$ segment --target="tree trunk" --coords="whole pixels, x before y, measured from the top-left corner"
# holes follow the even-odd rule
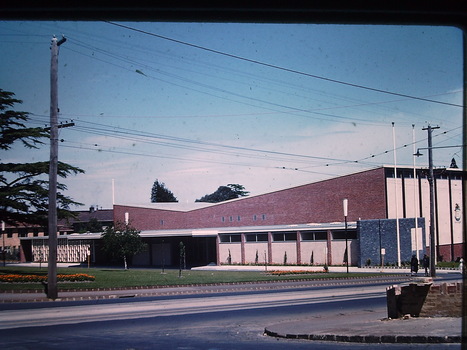
[[[128,268],[127,263],[127,259],[125,254],[124,257],[124,269],[127,270]]]

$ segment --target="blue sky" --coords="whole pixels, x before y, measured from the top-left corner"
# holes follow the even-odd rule
[[[285,24],[150,23],[118,23],[130,28],[102,22],[4,22],[0,23],[1,87],[25,102],[16,109],[31,112],[31,125],[48,125],[50,112],[50,41],[53,35],[65,35],[67,40],[59,49],[59,104],[61,121],[74,120],[76,126],[60,130],[59,160],[84,168],[86,173],[65,180],[69,195],[87,206],[94,205],[110,209],[112,202],[112,178],[115,184],[116,203],[149,203],[152,184],[157,179],[165,184],[181,202],[191,202],[227,183],[240,183],[252,194],[259,194],[393,163],[392,121],[395,126],[398,165],[412,165],[412,124],[415,124],[416,147],[427,147],[426,131],[421,130],[429,124],[440,126],[434,133],[434,147],[460,145],[462,140],[462,32],[456,28],[413,26],[372,26]],[[47,145],[35,153],[18,147],[1,155],[2,161],[47,160],[49,152]],[[448,166],[453,156],[461,166],[461,147],[435,150],[434,166]],[[426,166],[428,162],[426,155],[417,159],[417,165]],[[391,92],[387,94],[361,87]]]

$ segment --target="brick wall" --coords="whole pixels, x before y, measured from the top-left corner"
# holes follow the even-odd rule
[[[143,230],[196,228],[256,226],[299,224],[343,221],[342,199],[347,198],[349,202],[348,221],[382,218],[386,217],[385,178],[383,167],[372,170],[358,173],[256,196],[252,196],[224,202],[210,206],[185,212],[114,205],[114,221],[123,221],[125,212],[129,213],[131,223],[136,229]]]
[[[388,318],[399,318],[408,314],[414,317],[462,317],[462,303],[463,283],[458,283],[433,285],[429,283],[412,283],[406,286],[393,286],[387,289],[387,296]]]
[[[439,285],[432,285],[427,295],[419,316],[424,317],[462,317],[462,301],[463,283],[454,283],[450,284],[444,283]]]

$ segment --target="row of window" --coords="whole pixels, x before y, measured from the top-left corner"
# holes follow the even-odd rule
[[[301,233],[301,241],[326,241],[328,233],[327,231],[305,231]],[[291,231],[289,232],[276,232],[272,233],[272,242],[278,242],[297,241],[297,231]],[[331,232],[331,239],[335,240],[352,239],[357,239],[357,234],[356,230],[347,230],[347,234],[345,230],[336,230]],[[250,234],[245,234],[245,240],[247,243],[252,242],[268,242],[268,233],[252,233]],[[240,232],[235,234],[220,234],[219,237],[221,243],[237,243],[241,242],[241,236]]]
[[[237,221],[238,222],[242,221],[242,217],[239,215],[235,216],[222,216],[221,218],[221,222],[225,223],[226,222],[233,222]],[[258,215],[257,216],[256,214],[252,216],[253,221],[257,221],[262,220],[262,221],[266,220],[266,214]],[[164,220],[160,220],[160,226],[164,226],[165,222]]]
[[[243,218],[239,215],[237,216],[227,216],[229,217],[222,216],[221,219],[222,222],[232,222],[236,221],[240,222],[242,219]],[[252,218],[254,222],[255,221],[262,220],[262,221],[266,220],[266,214],[258,215],[254,214]]]
[[[435,169],[434,175],[436,179],[445,179],[458,180],[462,180],[462,172],[452,172],[442,171],[445,169]],[[397,178],[403,178],[401,177],[412,179],[413,177],[413,169],[397,169]],[[428,173],[428,169],[417,169],[416,174],[417,178],[427,179],[429,174]],[[394,168],[385,168],[386,176],[390,178],[394,178]]]

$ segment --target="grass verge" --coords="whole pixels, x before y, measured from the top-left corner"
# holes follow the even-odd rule
[[[179,270],[166,269],[164,274],[160,269],[132,269],[128,270],[107,268],[93,268],[89,269],[77,268],[58,268],[58,274],[75,274],[84,273],[94,276],[96,280],[89,282],[76,282],[72,283],[60,282],[58,286],[59,290],[79,289],[114,288],[137,287],[172,286],[181,285],[249,282],[274,281],[295,280],[324,279],[329,279],[351,277],[362,277],[379,276],[383,275],[379,273],[353,273],[349,274],[343,273],[316,273],[292,275],[273,275],[262,272],[213,271],[198,271],[186,270],[182,271],[182,277],[179,277]],[[0,267],[0,274],[8,274],[29,275],[34,274],[47,276],[47,268],[13,267]],[[0,292],[5,291],[16,290],[21,291],[43,289],[41,283],[0,283]]]

